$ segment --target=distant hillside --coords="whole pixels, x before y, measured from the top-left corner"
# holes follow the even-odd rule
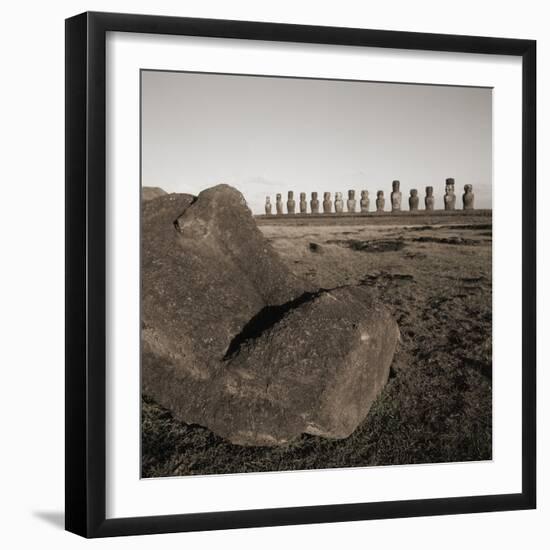
[[[164,190],[159,187],[142,187],[142,201],[148,201],[167,194]]]

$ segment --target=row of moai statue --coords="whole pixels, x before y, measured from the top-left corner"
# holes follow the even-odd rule
[[[334,208],[334,212],[339,213],[344,212],[344,201],[341,192],[335,192],[334,205],[330,193],[325,191],[322,203],[318,200],[318,192],[311,192],[310,208],[311,214],[318,214],[322,205],[323,213],[332,213]],[[445,185],[444,210],[456,210],[455,182],[454,178],[448,178]],[[401,212],[402,195],[399,180],[394,180],[392,184],[391,203],[391,212]],[[466,184],[464,188],[464,193],[462,197],[464,210],[474,210],[474,202],[473,185]],[[432,186],[426,186],[425,210],[434,210],[435,201]],[[419,198],[417,189],[411,189],[409,199],[409,211],[419,211]],[[370,206],[369,192],[363,189],[359,203],[361,213],[369,212]],[[356,212],[357,204],[354,190],[348,190],[347,212]],[[296,204],[293,191],[289,191],[286,205],[288,214],[296,214]],[[385,199],[383,191],[378,191],[376,201],[376,212],[385,212]],[[299,203],[299,213],[307,213],[307,202],[306,193],[301,192]],[[276,215],[283,215],[283,203],[281,194],[276,194]],[[266,215],[272,215],[272,204],[269,196],[266,197],[265,210]]]

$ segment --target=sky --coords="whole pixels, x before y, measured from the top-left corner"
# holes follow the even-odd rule
[[[476,208],[492,208],[492,90],[487,88],[440,86],[353,81],[150,71],[142,71],[142,185],[160,187],[166,191],[197,194],[204,189],[224,182],[240,189],[254,214],[263,213],[266,195],[275,203],[275,193],[282,193],[284,202],[291,189],[297,201],[300,192],[318,192],[322,201],[323,192],[342,192],[345,199],[348,189],[356,189],[356,199],[363,188],[369,191],[372,211],[377,190],[384,190],[388,210],[392,180],[400,180],[404,209],[408,208],[407,198],[412,187],[419,190],[421,209],[426,186],[433,185],[436,208],[442,208],[446,177],[454,177],[458,208],[465,183],[473,185]]]

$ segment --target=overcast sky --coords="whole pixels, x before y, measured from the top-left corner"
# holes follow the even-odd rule
[[[204,74],[194,73],[142,71],[142,186],[159,186],[167,191],[198,194],[202,189],[226,182],[241,190],[254,213],[263,213],[266,194],[274,204],[276,192],[282,193],[285,201],[289,189],[298,197],[300,192],[318,191],[320,199],[324,191],[347,193],[347,189],[369,189],[372,211],[376,190],[384,190],[388,209],[392,180],[400,179],[405,210],[410,188],[417,188],[422,198],[427,185],[433,185],[437,208],[443,208],[444,178],[455,177],[458,208],[465,184],[473,184],[477,208],[491,208],[492,156],[492,89],[475,88]]]

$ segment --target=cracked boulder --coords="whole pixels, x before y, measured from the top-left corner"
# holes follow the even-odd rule
[[[141,201],[148,201],[156,198],[160,196],[166,195],[166,193],[162,188],[158,187],[150,187],[144,186],[141,190]]]
[[[388,311],[368,290],[360,287],[346,287],[330,290],[313,289],[291,273],[259,230],[241,194],[229,186],[221,185],[204,191],[197,197],[179,194],[164,195],[142,203],[142,392],[170,410],[180,420],[205,426],[234,443],[245,445],[281,445],[305,432],[335,439],[348,436],[366,416],[371,405],[386,383],[398,336],[398,328]]]

